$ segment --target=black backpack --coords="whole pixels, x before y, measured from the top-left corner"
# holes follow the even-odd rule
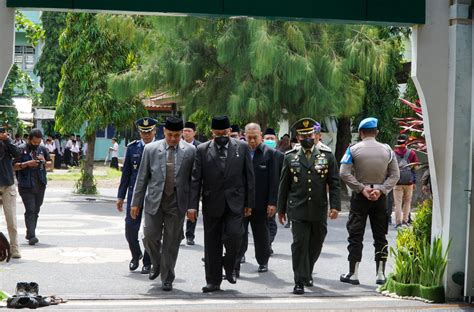
[[[400,185],[409,185],[413,183],[413,174],[411,166],[409,164],[409,158],[411,151],[410,149],[407,149],[406,153],[401,157],[396,153],[395,152],[398,163],[400,174],[400,178],[397,184]]]

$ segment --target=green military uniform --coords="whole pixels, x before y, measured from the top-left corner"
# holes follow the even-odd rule
[[[338,166],[334,156],[328,148],[322,147],[318,148],[315,143],[311,148],[307,149],[300,147],[294,148],[286,153],[280,180],[278,199],[278,214],[286,213],[292,224],[293,241],[292,246],[292,257],[295,285],[312,286],[312,272],[315,264],[321,252],[323,242],[327,233],[328,204],[327,199],[327,186],[329,186],[329,194],[330,208],[340,211],[340,187]],[[294,124],[299,134],[311,134],[312,124],[317,122],[306,117]]]

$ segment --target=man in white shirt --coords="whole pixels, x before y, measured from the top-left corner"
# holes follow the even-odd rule
[[[110,167],[119,170],[118,163],[118,156],[119,146],[117,142],[116,138],[112,138],[112,145],[109,149],[111,160],[111,162]]]

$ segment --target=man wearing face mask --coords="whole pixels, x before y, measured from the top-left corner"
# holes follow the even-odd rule
[[[28,144],[20,146],[20,155],[14,161],[14,170],[17,171],[19,193],[22,199],[25,209],[26,238],[31,246],[39,242],[36,233],[37,222],[41,206],[43,202],[47,182],[46,173],[46,168],[51,162],[49,153],[45,146],[41,145],[43,133],[38,129],[32,129],[29,135]]]
[[[250,150],[247,143],[229,137],[231,130],[229,119],[225,116],[213,117],[211,129],[214,139],[205,143],[200,144],[197,148],[192,177],[191,207],[188,211],[188,218],[195,222],[199,205],[199,200],[202,193],[204,232],[205,268],[207,285],[202,288],[202,292],[213,292],[219,290],[222,279],[222,267],[225,271],[225,278],[232,284],[236,283],[233,271],[236,264],[242,238],[244,233],[243,218],[251,215],[255,200],[255,180]],[[223,244],[225,248],[225,255],[223,258]]]
[[[279,178],[278,165],[274,156],[274,150],[263,144],[263,139],[261,129],[259,125],[255,123],[250,123],[245,126],[245,137],[249,147],[255,175],[255,206],[252,212],[252,215],[244,219],[245,234],[244,234],[239,256],[241,259],[244,255],[248,247],[248,227],[250,222],[253,234],[255,253],[255,257],[259,265],[258,273],[268,272],[268,261],[270,254],[270,248],[268,222],[268,218],[273,218],[276,212],[276,206]],[[236,276],[238,276],[240,271],[240,261],[236,266]]]
[[[315,140],[314,126],[316,122],[310,118],[303,118],[293,125],[296,131],[301,148],[295,148],[286,153],[280,180],[278,196],[278,215],[280,223],[284,224],[287,217],[291,220],[292,226],[293,242],[291,247],[295,286],[293,290],[293,294],[303,294],[305,286],[309,287],[313,286],[312,272],[315,264],[320,254],[327,231],[327,218],[336,219],[341,208],[340,201],[340,187],[338,167],[334,155],[329,151],[317,148]],[[327,198],[327,185],[329,189],[329,212]]]
[[[278,142],[277,136],[275,130],[272,128],[267,128],[264,133],[264,144],[268,146],[273,149],[275,161],[277,165],[278,179],[279,180],[283,165],[284,157],[284,153],[280,152],[277,148]],[[269,240],[270,246],[270,255],[274,254],[273,253],[272,244],[276,236],[278,228],[275,218],[276,218],[276,213],[273,217],[269,217],[268,220],[269,237],[270,241]]]

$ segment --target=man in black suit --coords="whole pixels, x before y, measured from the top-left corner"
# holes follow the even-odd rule
[[[195,123],[189,121],[185,123],[183,130],[183,139],[188,143],[194,145],[196,148],[201,142],[195,139],[196,131],[196,127]],[[195,230],[197,222],[192,222],[192,221],[188,219],[186,223],[186,244],[189,245],[195,245],[194,238],[195,240]]]
[[[263,138],[261,128],[257,123],[251,123],[245,126],[245,136],[249,147],[255,175],[255,206],[253,210],[252,215],[244,219],[244,226],[245,232],[243,239],[239,256],[243,257],[248,247],[248,226],[250,222],[252,228],[255,250],[256,259],[259,265],[258,272],[262,273],[268,271],[268,261],[270,254],[270,242],[267,218],[275,216],[279,178],[278,165],[274,156],[274,151],[263,143]],[[240,260],[236,265],[236,275],[238,278],[240,271]]]
[[[214,117],[212,123],[213,140],[202,144],[197,147],[196,156],[192,176],[191,203],[188,212],[188,217],[191,221],[195,222],[199,206],[199,201],[202,188],[202,199],[204,230],[205,268],[207,285],[202,288],[203,292],[212,292],[220,289],[220,285],[222,281],[222,267],[224,267],[226,279],[232,284],[236,283],[233,273],[239,251],[244,230],[243,223],[243,217],[251,215],[255,199],[255,180],[249,146],[244,142],[229,138],[230,130],[229,120],[226,116]],[[222,258],[223,244],[226,252]]]

